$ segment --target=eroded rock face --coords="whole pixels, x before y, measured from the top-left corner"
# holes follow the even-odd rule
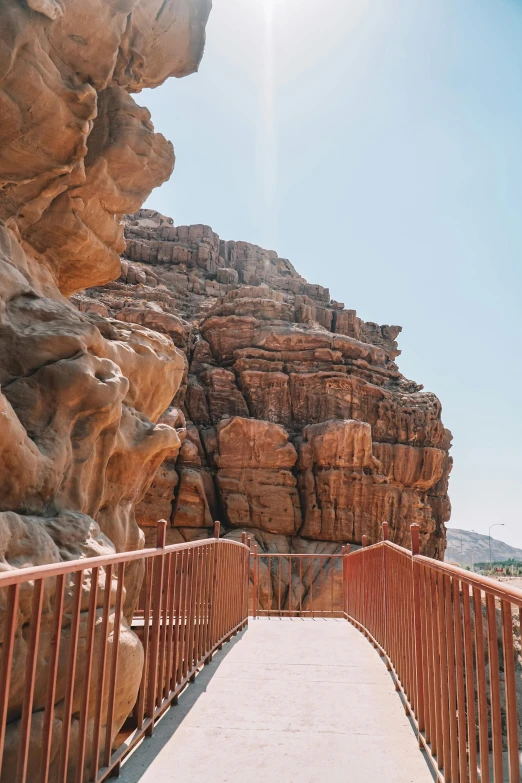
[[[176,459],[184,429],[160,418],[182,385],[187,359],[164,330],[154,331],[154,323],[107,319],[105,310],[81,312],[66,297],[88,286],[106,283],[120,275],[120,254],[125,246],[121,215],[139,208],[151,190],[170,177],[174,163],[173,145],[154,131],[148,111],[137,105],[130,93],[194,71],[202,55],[210,0],[26,0],[7,0],[0,4],[0,482],[0,550],[2,570],[142,547],[144,538],[133,511],[165,459]],[[14,677],[18,685],[11,689],[2,780],[11,780],[19,735],[20,705],[33,586],[25,585],[15,640]],[[136,636],[124,626],[120,642],[121,669],[112,734],[116,732],[132,706],[141,676],[142,650]],[[141,581],[138,565],[126,571],[125,616],[131,615]],[[64,682],[57,685],[52,761],[59,749]],[[86,628],[83,619],[91,586],[86,576],[76,671],[81,678]],[[50,633],[54,597],[51,584],[43,600],[42,635]],[[38,719],[34,719],[28,778],[37,782]],[[46,686],[46,667],[38,665],[34,709],[37,715]],[[66,655],[70,616],[65,610],[61,654]],[[77,727],[73,716],[70,775],[74,776],[74,746]]]
[[[173,220],[150,210],[141,210],[126,219],[127,248],[118,281],[72,297],[82,312],[103,312],[124,323],[151,324],[172,338],[187,357],[187,374],[173,403],[184,411],[187,436],[177,462],[166,462],[141,507],[152,507],[171,493],[170,540],[191,539],[209,527],[209,518],[219,518],[232,538],[246,528],[264,551],[337,552],[344,543],[360,545],[363,533],[373,542],[379,539],[383,520],[389,522],[392,541],[410,546],[409,524],[416,521],[421,527],[421,547],[426,554],[442,558],[445,546],[445,523],[449,518],[448,479],[451,468],[451,433],[443,427],[439,399],[403,377],[394,361],[400,353],[396,340],[401,327],[364,322],[320,286],[307,283],[287,260],[270,251],[242,242],[223,242],[209,226],[174,226]],[[140,513],[139,522],[146,528],[151,514]]]

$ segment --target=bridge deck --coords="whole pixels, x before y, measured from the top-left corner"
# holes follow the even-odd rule
[[[427,783],[433,779],[385,666],[366,639],[344,619],[265,619],[250,620],[249,628],[223,649],[180,698],[179,706],[170,710],[157,727],[153,738],[145,742],[123,767],[120,779],[125,783],[245,783],[341,783]]]

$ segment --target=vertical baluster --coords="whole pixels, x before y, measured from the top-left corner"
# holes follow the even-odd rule
[[[488,656],[489,664],[490,686],[491,723],[492,731],[493,761],[494,783],[503,783],[502,729],[501,718],[500,687],[498,645],[498,637],[496,617],[495,597],[486,593],[487,632],[488,642]]]
[[[310,557],[310,586],[310,601],[312,613],[312,618],[314,615],[314,590],[313,567],[313,557]]]
[[[435,571],[430,571],[431,592],[432,600],[431,614],[432,620],[432,650],[434,713],[434,721],[431,746],[433,755],[437,758],[439,769],[442,767],[443,761],[442,733],[441,710],[441,688],[439,647],[438,608],[437,581],[437,576]]]
[[[414,624],[415,648],[414,652],[416,685],[416,711],[419,733],[423,731],[425,726],[424,693],[424,670],[422,636],[421,601],[420,566],[415,560],[415,556],[419,554],[420,549],[419,534],[419,525],[411,525],[412,549],[412,569],[414,612]]]
[[[150,722],[146,730],[146,736],[152,736],[154,729],[154,723],[156,699],[161,623],[162,598],[165,555],[164,551],[154,557],[153,593],[152,600],[152,623],[150,649],[148,686],[146,709]],[[165,546],[167,524],[165,520],[159,520],[157,530],[157,548],[163,550]]]
[[[195,616],[196,618],[195,641],[195,663],[196,667],[200,665],[202,657],[202,633],[203,627],[202,610],[205,569],[205,548],[203,544],[198,547],[198,558],[199,562],[198,573],[198,582],[196,608]]]
[[[329,558],[330,568],[330,573],[331,577],[330,582],[331,588],[330,592],[331,602],[331,607],[330,614],[333,615],[334,613],[334,567],[335,559],[332,557]]]
[[[293,556],[289,555],[288,562],[288,613],[289,617],[292,617],[292,557]]]
[[[163,576],[162,593],[160,605],[159,620],[160,626],[158,658],[158,666],[155,686],[156,690],[156,707],[160,708],[162,701],[164,689],[165,669],[165,660],[167,640],[167,629],[168,607],[169,596],[171,588],[170,581],[170,560],[171,556],[170,553],[165,555],[163,565]]]
[[[138,728],[142,728],[145,711],[145,706],[147,702],[147,694],[151,684],[148,679],[150,647],[149,641],[150,633],[150,617],[152,598],[152,583],[153,559],[148,557],[145,562],[145,576],[143,589],[145,594],[144,599],[143,622],[143,639],[144,661],[142,669],[142,675],[139,692],[137,706],[137,722]],[[109,595],[111,592],[111,581],[109,583]],[[111,579],[112,581],[112,569],[111,571]]]
[[[443,575],[445,587],[446,621],[446,644],[447,654],[448,690],[450,725],[451,780],[458,781],[459,777],[459,731],[457,721],[457,691],[456,676],[455,653],[455,622],[452,592],[452,586],[451,577],[447,574]],[[450,769],[449,765],[446,770]]]
[[[182,681],[186,678],[190,668],[189,652],[192,618],[193,586],[193,580],[195,567],[194,560],[194,549],[187,549],[188,561],[188,567],[187,602],[187,607],[185,621],[185,631],[183,639],[183,658]]]
[[[198,587],[196,609],[196,626],[195,649],[195,660],[196,666],[200,665],[202,657],[202,647],[204,627],[203,624],[203,609],[204,591],[206,555],[206,549],[203,544],[198,548],[199,566]]]
[[[317,612],[320,616],[324,616],[324,610],[320,609],[321,604],[321,600],[323,583],[323,559],[320,554],[318,558],[319,562],[318,585],[319,604],[319,608]]]
[[[176,620],[173,661],[173,675],[172,690],[176,690],[180,685],[182,678],[181,674],[182,668],[182,642],[185,624],[185,608],[187,588],[186,569],[186,562],[187,550],[183,549],[179,554],[179,576],[177,576],[179,586],[177,602]],[[211,546],[216,547],[215,542]]]
[[[199,556],[198,547],[194,547],[191,551],[192,555],[191,588],[191,596],[189,616],[190,622],[188,638],[187,655],[187,675],[190,675],[191,682],[195,679],[195,641],[196,625],[197,603],[197,589],[199,574]]]
[[[302,599],[304,587],[303,586],[303,571],[302,566],[303,562],[303,558],[299,556],[299,562],[298,560],[299,568],[299,614],[302,615]]]
[[[54,600],[54,609],[50,643],[47,686],[42,735],[42,751],[40,769],[40,783],[48,783],[51,751],[51,743],[57,680],[58,673],[59,653],[61,637],[61,630],[63,615],[64,595],[65,575],[61,574],[56,577]]]
[[[212,588],[210,614],[211,626],[211,649],[214,649],[217,643],[217,609],[216,605],[217,595],[217,586],[219,566],[220,549],[219,538],[219,527],[217,531],[216,541],[212,544],[213,550],[213,567]]]
[[[253,602],[252,613],[254,618],[258,617],[257,616],[257,611],[259,599],[258,592],[259,589],[257,576],[258,570],[258,547],[257,542],[254,546],[254,551],[252,556],[253,560]]]
[[[174,612],[176,589],[176,562],[177,552],[173,551],[168,556],[168,570],[169,574],[168,579],[169,586],[166,623],[167,627],[167,645],[164,672],[164,680],[163,699],[169,698],[170,693],[172,686],[172,657],[173,639],[175,624],[175,610]]]
[[[87,727],[89,711],[89,702],[93,661],[96,616],[97,612],[98,584],[99,567],[91,569],[91,579],[86,634],[86,649],[84,665],[82,670],[83,678],[83,689],[81,701],[79,733],[79,739],[76,760],[76,783],[82,783],[84,772],[86,753]],[[86,767],[90,768],[90,759]]]
[[[278,570],[278,613],[281,618],[281,561],[282,559],[280,555],[277,556]]]
[[[61,751],[58,778],[59,783],[65,783],[67,776],[72,709],[76,670],[81,598],[84,571],[77,571],[75,575],[74,590],[72,601],[72,611],[69,642],[69,654],[68,658],[66,686],[63,708],[62,736],[60,749]]]
[[[486,690],[485,658],[484,631],[482,608],[482,596],[480,588],[473,588],[475,628],[475,640],[477,683],[477,692],[479,727],[479,738],[481,783],[490,783],[489,764],[488,716],[488,710]]]
[[[272,559],[267,555],[267,564],[268,586],[267,590],[268,592],[267,599],[268,615],[272,614],[271,613],[272,605],[272,585],[271,581],[272,577],[271,570]]]
[[[118,672],[119,644],[120,643],[124,585],[125,563],[123,562],[118,564],[117,571],[117,589],[114,616],[113,639],[113,646],[111,664],[109,679],[109,690],[107,708],[107,719],[104,749],[104,760],[105,766],[110,766],[112,751],[113,731],[115,704],[116,687]]]
[[[502,617],[502,636],[505,680],[506,714],[508,753],[509,783],[520,783],[519,753],[518,738],[518,724],[515,675],[515,657],[513,635],[512,606],[510,602],[503,600],[501,605]]]
[[[249,604],[250,582],[250,567],[251,539],[249,536],[247,539],[247,545],[248,551],[246,555],[246,574],[245,579],[246,583],[245,610],[245,619],[246,625],[248,625],[249,611]]]
[[[460,601],[460,582],[455,576],[453,579],[453,611],[455,630],[455,654],[456,664],[455,668],[457,687],[458,721],[459,747],[459,783],[468,783],[468,777],[466,723],[466,712],[463,653],[462,620]]]
[[[207,544],[206,557],[206,576],[205,599],[205,624],[206,628],[205,633],[205,663],[210,663],[212,650],[211,627],[210,608],[211,610],[212,580],[213,548],[212,544]]]
[[[91,757],[92,759],[92,779],[96,781],[99,765],[100,743],[102,717],[102,709],[106,675],[107,652],[108,638],[108,627],[110,614],[112,587],[112,578],[113,568],[112,564],[108,564],[105,568],[104,595],[101,626],[99,634],[99,663],[93,732]]]
[[[470,605],[470,590],[468,585],[463,582],[462,589],[463,622],[466,686],[466,707],[468,730],[469,764],[470,783],[478,783],[477,770],[477,733],[475,702],[475,691],[473,653],[473,644]]]
[[[0,773],[3,765],[3,755],[5,740],[5,734],[7,718],[7,711],[9,695],[15,636],[17,627],[19,603],[20,587],[18,583],[7,588],[7,615],[4,630],[2,649],[0,680]]]
[[[432,701],[431,678],[430,673],[432,668],[430,661],[430,632],[431,618],[428,613],[427,602],[426,574],[427,570],[423,564],[420,568],[421,600],[421,613],[423,656],[424,665],[423,669],[424,683],[425,707],[425,727],[424,727],[426,742],[429,744],[431,740],[432,726]]]
[[[42,578],[34,581],[31,615],[31,630],[26,659],[22,713],[16,781],[20,783],[25,783],[27,776],[27,772],[34,692],[41,622],[43,599],[43,591],[44,583]]]

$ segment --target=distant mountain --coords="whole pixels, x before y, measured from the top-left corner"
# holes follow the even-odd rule
[[[447,528],[447,547],[445,555],[445,561],[467,565],[480,562],[488,562],[490,558],[489,545],[489,536],[465,530]],[[492,537],[491,542],[491,554],[493,563],[513,559],[522,561],[522,549],[514,547]]]

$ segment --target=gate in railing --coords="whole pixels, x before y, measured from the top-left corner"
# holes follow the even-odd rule
[[[350,554],[344,558],[345,616],[364,633],[385,658],[417,729],[419,742],[426,750],[440,781],[458,783],[520,782],[520,755],[519,742],[522,719],[522,676],[521,645],[522,592],[497,581],[419,555],[419,527],[412,524],[412,553],[387,541],[387,525],[383,525],[384,541]]]
[[[118,773],[121,760],[146,735],[152,734],[155,722],[204,663],[209,663],[213,652],[247,623],[248,548],[244,534],[242,543],[219,539],[219,522],[211,539],[181,545],[165,546],[165,521],[158,526],[158,548],[0,572],[0,638],[2,643],[0,666],[0,783],[97,783]],[[127,589],[134,585],[137,563],[143,563],[145,575],[138,611],[132,620],[132,607],[126,605]],[[142,639],[143,652],[130,628]]]
[[[251,556],[250,577],[252,584],[250,598],[250,614],[254,617],[262,616],[297,617],[343,617],[344,606],[343,591],[343,562],[341,554],[301,554],[259,553],[256,545]]]

